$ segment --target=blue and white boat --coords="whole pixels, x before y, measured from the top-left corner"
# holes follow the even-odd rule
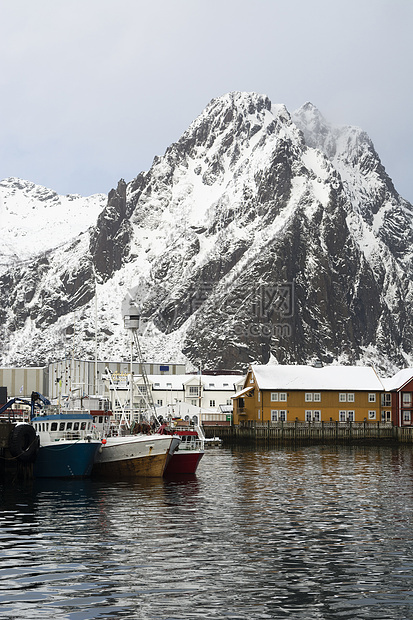
[[[52,412],[48,410],[45,414],[34,417],[31,422],[39,439],[39,449],[34,463],[33,474],[35,478],[63,477],[74,477],[78,478],[90,476],[97,452],[101,445],[101,441],[94,436],[92,416],[86,413],[72,413]]]
[[[59,407],[51,406],[49,401],[40,394],[33,391],[31,401],[31,422],[39,441],[39,447],[33,467],[33,474],[35,478],[80,478],[90,476],[98,449],[101,447],[101,440],[95,435],[93,425],[93,416],[83,411],[62,412]],[[39,413],[35,413],[35,404],[41,401],[45,406]]]

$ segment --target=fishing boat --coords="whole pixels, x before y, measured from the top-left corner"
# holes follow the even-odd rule
[[[169,435],[180,438],[180,443],[170,459],[165,469],[164,476],[180,474],[195,474],[199,464],[204,454],[204,441],[203,436],[199,434],[199,429],[197,430],[193,427],[182,426],[178,423],[166,424],[160,426],[158,433],[162,436]]]
[[[39,440],[39,447],[33,468],[33,474],[35,478],[81,478],[90,476],[94,462],[96,454],[101,445],[101,441],[94,435],[92,426],[93,420],[92,416],[84,412],[68,413],[63,413],[57,410],[49,410],[44,413],[34,416],[31,421]]]
[[[101,442],[94,433],[92,425],[93,417],[83,412],[71,413],[63,413],[58,406],[52,406],[49,400],[37,392],[32,392],[30,401],[25,399],[13,398],[0,408],[0,415],[8,410],[16,403],[20,403],[30,408],[27,422],[23,421],[15,424],[12,429],[9,439],[9,449],[12,456],[21,463],[33,464],[33,477],[38,478],[67,478],[89,476],[92,470],[95,456]]]
[[[178,436],[154,434],[147,435],[143,434],[120,436],[109,436],[102,439],[102,443],[96,454],[92,475],[111,478],[136,477],[162,477],[169,462],[181,441]]]

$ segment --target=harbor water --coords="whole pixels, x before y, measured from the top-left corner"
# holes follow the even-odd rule
[[[413,615],[413,455],[410,446],[311,446],[300,448],[211,448],[206,451],[195,476],[161,480],[104,482],[45,480],[1,485],[0,516],[0,618],[55,619],[129,618],[165,620],[205,618],[250,620],[279,619],[412,619]]]

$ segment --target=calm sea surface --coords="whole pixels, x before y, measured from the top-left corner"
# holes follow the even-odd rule
[[[392,619],[413,618],[413,451],[408,447],[321,447],[285,448],[252,450],[221,448],[208,449],[200,465],[196,477],[126,483],[83,481],[38,481],[28,485],[0,486],[0,618],[46,619],[65,618],[73,620],[100,618],[182,619],[193,618],[236,619]]]

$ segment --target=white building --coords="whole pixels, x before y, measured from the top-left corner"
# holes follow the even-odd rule
[[[229,410],[222,410],[221,406],[232,407],[232,397],[244,383],[244,375],[170,375],[148,374],[147,378],[149,394],[143,375],[135,376],[132,388],[133,408],[137,416],[147,410],[152,402],[159,409],[172,406],[177,407],[179,403],[190,405],[203,411],[203,422],[225,419],[230,415]],[[130,380],[130,374],[122,373],[112,376],[108,385],[110,406],[117,419],[122,414],[122,410],[129,409],[131,389]]]

